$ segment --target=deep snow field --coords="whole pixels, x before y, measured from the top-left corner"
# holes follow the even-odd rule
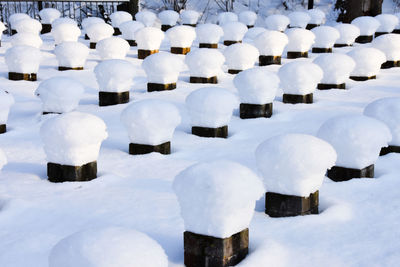
[[[150,93],[146,91],[146,76],[137,57],[137,49],[132,47],[126,59],[134,64],[136,71],[130,101],[152,98],[166,100],[179,108],[183,120],[173,135],[171,155],[151,154],[136,156],[128,154],[128,135],[120,120],[121,111],[129,104],[104,107],[98,107],[98,87],[93,70],[100,58],[93,49],[83,71],[58,71],[52,37],[48,34],[43,36],[42,59],[37,82],[7,80],[8,69],[4,61],[4,53],[10,46],[8,35],[3,37],[0,53],[0,85],[14,96],[16,103],[12,106],[7,125],[8,132],[0,136],[0,146],[6,153],[9,162],[0,173],[0,267],[48,267],[48,257],[51,249],[61,239],[78,231],[95,227],[119,226],[142,231],[157,241],[164,248],[169,260],[169,266],[183,266],[183,225],[177,200],[171,186],[176,175],[188,166],[199,162],[226,159],[241,163],[257,173],[254,153],[257,146],[269,137],[284,133],[305,133],[314,135],[322,123],[331,117],[342,114],[361,114],[367,104],[379,98],[400,96],[400,68],[381,70],[376,80],[357,82],[350,80],[346,82],[348,90],[315,91],[313,104],[283,104],[280,90],[274,102],[274,115],[268,119],[263,118],[243,120],[239,118],[237,109],[230,123],[228,139],[198,137],[191,134],[191,127],[184,101],[187,95],[197,89],[208,85],[189,84],[189,73],[187,69],[181,73],[176,90]],[[375,178],[354,179],[349,181],[336,183],[326,178],[320,192],[320,214],[288,218],[271,218],[264,214],[264,197],[257,202],[256,211],[250,226],[250,249],[248,257],[238,265],[243,267],[284,266],[398,266],[400,258],[400,168],[400,155],[392,153],[379,158],[375,165]],[[47,181],[46,168],[47,161],[39,134],[41,124],[52,115],[41,116],[41,100],[33,94],[40,82],[54,76],[65,76],[74,78],[85,85],[85,93],[78,110],[96,115],[106,122],[109,137],[103,142],[98,160],[98,178],[89,182],[51,183]],[[217,86],[225,88],[238,95],[232,82],[234,75],[229,74],[225,72]],[[165,39],[160,50],[169,52],[169,44]],[[353,48],[334,48],[335,53],[347,52]],[[267,66],[270,71],[277,72],[280,66]],[[300,60],[311,60],[316,54],[310,54],[310,59],[295,59]],[[283,63],[294,61],[283,58]],[[89,43],[81,37],[80,42]],[[192,49],[199,45],[195,42]]]

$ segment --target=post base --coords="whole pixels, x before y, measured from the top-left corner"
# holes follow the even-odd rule
[[[131,47],[137,46],[137,44],[135,40],[126,40],[129,44]]]
[[[99,95],[99,106],[107,106],[111,105],[124,104],[129,102],[129,91],[123,92],[101,92],[100,90]]]
[[[361,35],[355,39],[355,42],[358,43],[362,44],[366,43],[370,43],[373,39],[373,36],[372,35],[368,36],[364,35]]]
[[[331,169],[327,171],[327,176],[332,180],[336,182],[345,181],[347,181],[353,178],[373,178],[374,176],[374,164],[371,165],[366,167],[362,169],[358,169],[348,168],[336,166],[332,167]]]
[[[89,40],[90,39],[88,35],[86,33],[84,37],[85,40]]]
[[[140,144],[130,143],[129,146],[129,154],[134,155],[139,155],[146,154],[154,152],[156,152],[167,155],[171,153],[171,146],[170,142],[166,142],[159,145],[150,145]]]
[[[321,48],[316,47],[312,48],[312,53],[332,53],[332,48]]]
[[[216,49],[218,48],[218,44],[203,43],[199,43],[199,48],[211,48]]]
[[[319,202],[319,191],[316,191],[307,197],[279,194],[278,193],[266,192],[265,197],[265,213],[272,217],[287,217],[303,215],[318,214],[319,212],[318,208]]]
[[[316,24],[307,24],[306,29],[309,30],[310,30],[321,25]]]
[[[151,83],[147,83],[147,90],[148,92],[159,91],[163,91],[176,89],[176,83],[165,84]]]
[[[241,103],[240,106],[240,118],[243,119],[260,118],[264,117],[265,118],[269,118],[272,116],[273,110],[273,103],[263,104],[264,105],[256,104],[251,104]]]
[[[338,89],[346,89],[346,87],[345,83],[339,84],[329,84],[319,83],[317,87],[317,89],[321,90]]]
[[[90,42],[89,48],[92,49],[96,49],[96,43],[94,42]]]
[[[335,48],[348,47],[353,45],[345,44],[334,44],[334,45]]]
[[[159,52],[159,50],[146,50],[138,49],[138,59],[145,59],[146,57]]]
[[[306,52],[300,52],[288,51],[287,54],[287,58],[289,59],[304,58],[308,58],[308,51]]]
[[[380,156],[386,155],[390,153],[400,153],[400,146],[396,146],[390,145],[387,147],[383,147],[380,152]]]
[[[240,41],[225,40],[224,43],[225,46],[229,46],[233,44],[240,43],[242,43],[241,39]]]
[[[313,93],[309,93],[311,94],[303,95],[287,94],[283,94],[283,103],[298,104],[300,103],[309,104],[313,103]]]
[[[186,48],[178,47],[171,47],[170,52],[173,54],[178,54],[185,55],[190,52],[190,47],[184,47]]]
[[[79,166],[63,165],[49,162],[47,165],[47,170],[48,180],[51,182],[55,182],[78,181],[89,181],[97,177],[97,162],[95,161]]]
[[[204,127],[193,126],[192,129],[192,134],[195,135],[202,137],[225,138],[229,137],[228,136],[228,126],[223,126],[218,128],[214,128]]]
[[[395,29],[391,32],[395,34],[400,34],[400,29]]]
[[[9,80],[19,81],[20,80],[33,81],[37,81],[37,74],[35,73],[27,74],[29,73],[23,73],[9,72],[8,74]]]
[[[6,132],[7,130],[6,124],[0,124],[0,134],[2,134]]]
[[[52,112],[44,111],[43,110],[42,115],[54,114],[58,114],[58,115],[63,113],[56,112]]]
[[[350,80],[351,79],[355,81],[365,81],[373,79],[376,79],[376,75],[372,76],[350,76]]]
[[[259,66],[265,66],[274,64],[281,65],[281,56],[268,56],[260,55],[259,58]]]
[[[188,26],[196,27],[198,25],[196,24],[189,24],[183,23],[183,25]]]
[[[173,27],[174,26],[168,25],[163,25],[165,24],[161,25],[161,30],[165,32],[169,29]]]
[[[119,28],[114,27],[114,31],[113,36],[121,35],[122,34]]]
[[[209,77],[210,78],[198,77],[192,77],[191,75],[190,79],[190,83],[202,83],[217,84],[218,82],[217,76]]]
[[[228,73],[233,74],[237,74],[241,72],[243,70],[229,69],[228,68]]]
[[[395,67],[400,67],[400,61],[387,61],[381,65],[381,69],[387,69]]]
[[[374,38],[376,38],[382,35],[388,34],[388,32],[375,32]]]
[[[81,67],[67,67],[59,66],[58,69],[59,71],[74,70],[82,70],[85,68]]]
[[[42,24],[42,28],[41,33],[42,34],[50,33],[52,28],[51,25],[52,24]]]

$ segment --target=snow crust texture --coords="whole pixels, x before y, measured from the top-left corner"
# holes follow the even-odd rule
[[[100,63],[95,67],[94,71],[96,76],[97,82],[99,85],[99,90],[103,92],[124,92],[129,91],[132,85],[133,81],[134,73],[135,70],[131,62],[119,59],[111,59],[109,60],[105,60]]]

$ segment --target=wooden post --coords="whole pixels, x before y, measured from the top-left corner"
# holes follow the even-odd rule
[[[136,13],[140,12],[139,11],[139,0],[130,0],[128,6],[128,12],[134,17]]]
[[[308,0],[308,9],[313,9],[314,5],[314,0]]]
[[[39,11],[43,9],[43,5],[42,1],[38,1],[38,9]]]

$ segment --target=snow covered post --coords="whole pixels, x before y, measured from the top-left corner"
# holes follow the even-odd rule
[[[19,20],[13,24],[15,30],[19,33],[30,33],[34,34],[39,35],[42,29],[42,27],[41,23],[37,20],[30,18],[25,18],[27,19],[23,19]]]
[[[387,34],[392,32],[399,23],[399,20],[397,16],[390,14],[381,14],[374,17],[379,21],[380,25],[378,29],[376,30],[375,34],[375,38],[381,35]]]
[[[318,9],[310,9],[306,11],[311,18],[306,27],[306,29],[310,30],[323,24],[324,22],[325,24],[325,13],[322,11]]]
[[[61,16],[61,12],[54,8],[45,8],[39,11],[39,15],[41,20],[42,26],[41,34],[43,34],[51,32],[52,28],[51,24],[54,20],[60,18]]]
[[[320,139],[310,135],[302,134],[283,134],[271,138],[265,141],[258,146],[255,153],[257,166],[261,173],[264,179],[264,184],[267,191],[265,195],[265,213],[272,217],[285,217],[302,215],[319,214],[319,188],[321,187],[326,171],[334,165],[336,160],[336,154],[334,148],[328,143]]]
[[[169,40],[171,48],[170,47],[170,52],[174,54],[180,54],[185,55],[190,52],[190,48],[192,44],[196,37],[196,32],[194,28],[190,26],[183,25],[181,26],[176,26],[170,29],[166,32],[167,37]]]
[[[288,43],[288,37],[283,33],[278,31],[274,31],[270,30],[272,31],[267,31],[258,35],[254,41],[255,46],[256,46],[260,53],[259,60],[259,66],[264,66],[274,64],[281,65],[281,58],[283,51],[285,47]]]
[[[66,17],[61,17],[57,19],[55,19],[52,23],[52,28],[54,28],[59,25],[64,24],[71,24],[77,26],[78,26],[77,22],[73,19]]]
[[[144,26],[141,22],[135,21],[128,21],[119,25],[119,29],[120,29],[122,33],[122,37],[128,42],[130,46],[137,46],[135,35],[136,32],[141,29],[145,27]]]
[[[345,54],[337,53],[332,54],[323,54],[314,59],[313,63],[317,64],[323,71],[323,77],[317,88],[321,90],[336,89],[346,89],[346,81],[349,77],[356,65],[353,59]]]
[[[85,34],[85,40],[89,40],[89,38],[87,34],[87,29],[90,25],[98,23],[104,23],[104,20],[102,18],[96,17],[86,17],[88,18],[84,18],[81,23],[83,30],[84,28]]]
[[[144,59],[148,56],[152,54],[158,53],[161,43],[164,38],[164,32],[157,28],[151,27],[146,27],[139,30],[135,33],[137,45],[138,47],[138,59]]]
[[[77,42],[81,33],[81,31],[77,25],[66,23],[62,23],[56,25],[52,27],[51,34],[53,36],[55,43],[55,45],[58,45],[64,42]]]
[[[237,43],[227,47],[224,51],[225,61],[228,68],[228,73],[232,74],[236,74],[242,71],[253,67],[255,63],[259,57],[259,53],[256,47],[250,44],[244,43]]]
[[[0,90],[0,134],[2,134],[6,132],[7,130],[7,126],[6,126],[9,113],[11,107],[14,103],[14,99],[12,95],[6,91],[1,89]]]
[[[400,36],[396,34],[385,34],[384,36],[380,36],[373,40],[372,45],[372,47],[376,48],[385,53],[386,58],[386,62],[385,62],[381,65],[381,69],[386,69],[394,67],[400,67]]]
[[[228,23],[234,22],[238,22],[239,20],[239,18],[237,14],[233,12],[222,12],[218,14],[218,24],[222,26]]]
[[[150,92],[157,91],[172,90],[176,88],[176,85],[180,71],[183,69],[183,63],[181,59],[177,56],[169,53],[162,52],[151,55],[147,57],[143,60],[142,67],[146,73],[148,82],[147,85],[147,91]]]
[[[186,169],[176,176],[173,184],[173,188],[178,198],[185,227],[184,238],[184,263],[186,267],[224,267],[236,265],[248,255],[249,235],[248,228],[254,212],[255,203],[263,193],[263,186],[259,178],[249,169],[235,162],[219,160],[215,162],[199,163]]]
[[[10,25],[9,25],[11,33],[12,36],[13,34],[17,33],[17,32],[14,25],[20,20],[26,19],[30,19],[32,18],[28,15],[24,13],[15,13],[11,15],[10,16],[8,20]]]
[[[147,153],[158,152],[165,155],[171,153],[171,142],[174,131],[181,121],[179,110],[174,105],[164,101],[153,99],[148,99],[131,103],[121,114],[121,120],[128,132],[131,143],[129,145],[129,154],[134,155],[149,154]]]
[[[357,81],[365,81],[371,79],[376,79],[376,76],[379,72],[382,64],[386,62],[386,58],[385,54],[381,51],[375,48],[367,47],[359,47],[354,49],[346,54],[352,57],[356,64],[356,66],[350,75],[350,79]]]
[[[225,58],[222,53],[215,49],[200,48],[200,49],[191,52],[186,55],[185,60],[190,72],[190,83],[210,83],[214,84],[218,83],[218,76],[222,71],[222,67],[224,63]]]
[[[392,138],[390,131],[385,124],[375,119],[360,115],[344,115],[332,118],[323,123],[316,136],[328,142],[335,148],[337,155],[336,165],[327,171],[327,176],[334,181],[346,181],[351,179],[365,177],[374,178],[374,163],[379,156],[379,153],[382,147],[386,147]]]
[[[363,44],[364,43],[370,43],[373,39],[374,34],[379,27],[380,26],[380,22],[375,18],[368,16],[362,16],[354,19],[354,20],[350,23],[356,26],[360,29],[360,36],[356,38],[355,42]]]
[[[180,18],[183,25],[191,26],[195,28],[200,17],[200,13],[197,12],[193,10],[183,10],[180,14]]]
[[[298,28],[294,28],[286,31],[286,35],[287,35],[289,41],[287,47],[286,46],[287,54],[287,58],[290,59],[294,59],[302,57],[308,58],[308,51],[314,42],[315,38],[315,34],[310,31],[305,29]]]
[[[125,11],[118,11],[116,12],[115,12],[110,15],[111,23],[114,29],[114,34],[112,35],[121,35],[121,32],[119,26],[123,23],[128,21],[132,21],[132,19],[133,19],[131,14]]]
[[[277,31],[284,32],[290,23],[290,19],[287,16],[278,14],[268,16],[265,20],[265,22],[267,29],[274,31]]]
[[[311,19],[311,16],[306,12],[296,11],[288,14],[288,16],[290,20],[289,28],[300,28],[305,29]]]
[[[257,19],[257,15],[255,12],[251,11],[243,11],[239,13],[239,21],[246,25],[249,29],[254,27],[255,23]]]
[[[244,42],[251,43],[255,40],[257,36],[268,31],[268,30],[263,27],[251,27],[246,33],[243,38]]]
[[[216,87],[208,87],[204,88],[201,88],[194,91],[188,95],[185,102],[191,118],[192,128],[192,134],[203,137],[215,137],[228,138],[228,124],[231,119],[233,110],[237,105],[237,99],[233,94],[225,89]]]
[[[96,66],[94,70],[99,87],[99,106],[104,106],[128,103],[130,98],[129,93],[130,88],[133,82],[134,66],[129,62],[124,60],[118,59],[111,59],[103,61]]]
[[[104,23],[96,23],[89,25],[86,29],[86,33],[88,36],[90,40],[90,48],[95,50],[96,46],[97,42],[98,42],[103,39],[113,36],[114,30],[112,26],[108,24]]]
[[[62,239],[51,249],[49,257],[49,267],[86,266],[130,266],[153,267],[168,267],[168,259],[162,247],[155,241],[145,234],[128,228],[111,227],[105,228],[94,228],[74,233]]]
[[[147,27],[153,27],[154,24],[157,18],[157,17],[153,12],[145,10],[143,10],[135,14],[135,18],[137,22],[138,21],[144,24],[146,28]]]
[[[237,43],[241,43],[244,36],[248,30],[247,26],[244,24],[240,22],[230,22],[228,23],[227,23],[222,26],[224,34],[223,36],[224,44],[224,45],[228,46]]]
[[[332,53],[332,48],[334,45],[336,41],[340,36],[340,34],[338,30],[333,27],[327,26],[318,26],[312,29],[312,31],[315,36],[315,41],[312,49],[312,53]]]
[[[334,47],[341,47],[352,46],[358,36],[360,36],[360,30],[357,26],[350,24],[342,23],[344,24],[339,24],[334,27],[339,31],[340,37],[336,41],[334,45]]]
[[[88,181],[97,177],[97,159],[102,141],[107,138],[106,125],[101,119],[93,115],[74,111],[63,114],[49,119],[43,123],[40,129],[40,134],[44,145],[44,149],[48,160],[47,167],[47,174],[49,181],[54,182],[79,181]]]
[[[389,153],[400,153],[400,97],[390,97],[376,100],[366,106],[363,113],[364,115],[369,117],[374,118],[386,124],[386,126],[390,129],[392,136],[392,140],[388,144],[388,146],[382,147],[380,153],[381,156],[385,155]]]
[[[175,26],[179,18],[179,13],[173,10],[164,10],[158,14],[158,18],[160,19],[161,23],[161,30],[165,32],[174,26]]]
[[[40,36],[36,34],[32,33],[17,33],[13,35],[12,35],[10,39],[11,39],[10,42],[12,46],[14,46],[25,45],[34,47],[40,49],[41,45],[42,47],[43,42]]]
[[[129,43],[125,40],[119,37],[113,36],[106,38],[99,41],[96,46],[96,50],[101,58],[102,60],[115,59],[124,59],[129,51],[130,47]]]
[[[294,104],[302,103],[309,104],[313,103],[313,93],[316,89],[317,85],[323,77],[323,72],[321,68],[316,64],[304,61],[293,61],[295,62],[288,63],[284,65],[280,68],[278,73],[280,80],[280,85],[284,92],[283,97],[283,103],[287,103]]]
[[[31,46],[19,45],[21,46],[14,46],[8,49],[5,54],[5,61],[8,67],[8,76],[9,80],[16,80],[37,81],[37,72],[39,68],[41,57],[41,53],[39,49]]]
[[[268,118],[272,116],[273,110],[273,103],[279,84],[279,79],[276,74],[266,70],[265,68],[252,68],[239,73],[233,80],[235,86],[238,90],[240,99],[240,118],[243,119],[258,118],[263,117]]]
[[[82,43],[78,42],[63,42],[55,47],[54,52],[57,58],[58,62],[58,71],[75,70],[83,70],[87,58],[89,54],[89,48]]]
[[[40,83],[40,84],[34,93],[41,99],[43,108],[42,115],[51,114],[59,114],[69,112],[77,108],[80,100],[84,92],[84,88],[82,84],[78,82],[73,79],[66,77],[53,77]]]
[[[219,41],[223,35],[223,29],[219,26],[215,24],[211,24],[208,23],[204,24],[200,24],[200,25],[196,27],[196,33],[197,39],[199,43],[199,48],[218,48],[218,45]]]

